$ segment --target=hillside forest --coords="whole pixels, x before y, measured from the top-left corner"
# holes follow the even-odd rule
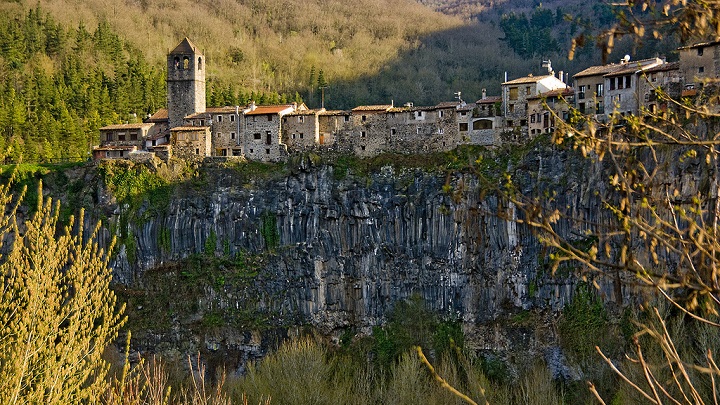
[[[571,38],[607,25],[615,18],[611,7],[600,3],[589,6],[579,2],[559,4],[487,3],[479,13],[446,15],[418,3],[401,0],[380,4],[372,0],[350,3],[338,2],[236,1],[210,2],[128,2],[121,6],[97,1],[77,4],[62,0],[34,4],[22,1],[0,4],[0,161],[27,162],[86,159],[93,145],[98,143],[98,128],[108,124],[139,121],[165,105],[165,54],[186,35],[203,48],[208,62],[207,106],[243,105],[252,99],[261,104],[303,100],[311,107],[320,107],[319,86],[327,86],[324,103],[328,109],[347,109],[358,105],[380,103],[431,105],[452,99],[459,90],[470,103],[480,97],[481,89],[488,88],[488,94],[497,94],[506,71],[510,78],[531,73],[542,73],[541,60],[551,59],[556,70],[576,71],[601,60],[590,35],[571,62],[567,57]],[[669,54],[676,44],[643,44],[643,54]],[[618,45],[616,54],[634,53],[632,43]]]

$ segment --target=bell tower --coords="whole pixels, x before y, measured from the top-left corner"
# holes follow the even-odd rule
[[[205,96],[205,58],[198,48],[186,37],[179,45],[168,54],[167,61],[167,84],[168,118],[170,128],[178,127],[183,125],[183,118],[188,115],[199,112],[205,112],[206,105]]]

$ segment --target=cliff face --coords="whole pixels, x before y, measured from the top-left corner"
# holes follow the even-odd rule
[[[239,311],[264,319],[266,329],[308,325],[337,338],[345,328],[368,333],[398,301],[419,294],[430,308],[449,318],[462,320],[470,339],[478,348],[501,349],[517,344],[532,344],[553,339],[553,330],[535,331],[536,335],[513,342],[512,331],[496,327],[496,322],[522,310],[560,310],[571,296],[576,282],[570,277],[552,276],[543,265],[546,253],[528,229],[495,214],[516,215],[513,205],[500,204],[492,193],[487,194],[475,174],[450,174],[412,169],[397,170],[388,165],[368,176],[340,176],[332,166],[313,166],[306,162],[296,171],[265,180],[245,178],[232,169],[207,169],[191,184],[177,188],[164,211],[127,224],[134,243],[123,245],[113,263],[116,279],[131,289],[166,289],[164,294],[180,298],[193,279],[175,277],[155,274],[161,269],[197,254],[253,258],[251,274],[240,281],[232,281],[227,271],[193,295],[192,315],[173,313],[165,331],[144,335],[140,345],[153,349],[167,340],[195,342],[186,350],[235,348],[243,353],[238,363],[260,354],[267,338],[251,334],[253,326],[232,327],[238,323],[223,322],[202,336],[192,335],[181,325],[204,320],[204,314],[215,313],[226,321]],[[519,171],[527,192],[543,187],[565,185],[558,198],[580,217],[590,219],[598,209],[593,196],[596,186],[562,153],[524,158]],[[130,303],[129,311],[148,310],[147,306]]]

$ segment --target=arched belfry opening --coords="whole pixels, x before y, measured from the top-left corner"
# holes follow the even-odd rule
[[[170,128],[184,126],[184,117],[199,112],[205,112],[205,74],[203,64],[204,55],[201,50],[186,37],[172,50],[167,54],[167,83],[168,119]]]

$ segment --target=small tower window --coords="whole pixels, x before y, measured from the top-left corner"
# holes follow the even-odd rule
[[[183,60],[183,69],[188,69],[189,67],[189,59],[188,57],[184,57]]]
[[[178,58],[177,55],[174,59],[174,66],[176,69],[179,68],[180,62],[179,56]]]
[[[201,57],[198,57],[197,66],[198,64],[198,70],[202,70],[202,61]]]

